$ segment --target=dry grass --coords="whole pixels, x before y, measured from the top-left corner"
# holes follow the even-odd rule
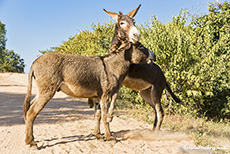
[[[217,147],[215,148],[221,147],[225,149],[224,152],[229,153],[230,151],[230,124],[226,122],[222,122],[216,123],[217,122],[208,121],[202,118],[195,118],[191,116],[187,115],[181,115],[175,114],[177,115],[165,115],[162,125],[162,128],[164,128],[176,131],[180,131],[184,132],[192,138],[194,142],[197,146],[206,146]],[[124,105],[124,104],[118,101],[117,106],[118,109],[126,110],[129,114],[126,115],[128,115],[142,121],[145,121],[151,124],[153,124],[154,118],[154,112],[150,106],[148,105],[142,106],[144,105],[134,105],[130,103]]]
[[[190,116],[174,115],[166,115],[164,119],[164,121],[162,127],[170,128],[175,130],[179,130],[184,132],[190,135],[193,139],[195,144],[197,145],[208,146],[206,145],[215,146],[221,146],[226,147],[230,145],[230,125],[227,123],[220,122],[218,123],[207,121],[201,118],[195,118]]]

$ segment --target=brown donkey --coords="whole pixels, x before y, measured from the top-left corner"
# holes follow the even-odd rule
[[[110,133],[109,124],[107,120],[109,98],[113,97],[114,92],[118,91],[129,68],[132,63],[146,63],[149,56],[148,50],[143,50],[138,43],[134,45],[131,45],[130,49],[110,54],[104,57],[87,57],[75,55],[55,53],[47,53],[35,60],[31,67],[29,75],[29,82],[27,92],[24,103],[24,111],[26,127],[26,136],[25,140],[26,144],[30,144],[32,146],[36,146],[33,135],[33,123],[37,115],[55,94],[59,90],[70,96],[84,98],[96,98],[100,99],[100,105],[102,109],[102,118],[106,132],[105,133],[106,140],[112,140],[113,138]],[[30,100],[32,85],[32,78],[34,78],[37,84],[38,92],[35,98],[31,101]],[[101,138],[99,128],[93,133],[97,138]]]
[[[173,93],[169,85],[166,81],[164,74],[158,65],[154,63],[150,63],[152,64],[132,64],[129,69],[127,74],[122,84],[128,88],[139,91],[141,96],[144,100],[146,102],[154,109],[155,113],[155,117],[153,129],[157,131],[159,131],[162,123],[164,114],[163,111],[161,104],[161,98],[164,87],[169,92],[174,100],[178,103],[183,104],[179,98]],[[117,34],[117,30],[115,27],[115,30],[111,45],[111,50],[113,50],[120,47],[121,43],[121,38],[118,37],[121,37]],[[112,121],[112,115],[114,111],[114,104],[117,97],[117,92],[113,97],[110,105],[108,117],[110,118],[109,121]],[[97,118],[100,113],[100,107],[98,104],[98,108],[96,105],[95,108],[95,112]],[[93,100],[89,98],[88,102],[91,108],[93,105]],[[114,15],[115,13],[109,12],[109,13]],[[140,6],[140,4],[136,11],[136,13]]]
[[[111,135],[108,119],[107,121],[109,99],[116,95],[131,64],[147,63],[151,57],[151,53],[138,42],[140,37],[139,33],[136,29],[134,24],[127,19],[120,20],[120,15],[118,15],[117,20],[119,25],[117,25],[118,29],[117,34],[128,40],[122,40],[125,45],[121,44],[122,47],[109,54],[104,56],[87,57],[83,56],[57,53],[47,53],[41,56],[34,61],[30,69],[27,92],[24,103],[24,115],[26,127],[26,133],[25,142],[31,146],[37,148],[37,144],[34,140],[33,131],[33,124],[36,117],[46,104],[50,101],[57,91],[61,91],[73,97],[88,98],[96,98],[100,99],[100,103],[102,115],[102,119],[105,129],[105,136],[106,140],[115,140]],[[37,84],[38,92],[35,98],[31,101],[30,101],[32,86],[32,79],[34,78]],[[96,125],[94,132],[94,135],[98,138],[103,138],[100,134],[100,126]],[[128,16],[132,16],[136,13],[131,11]],[[122,22],[124,22],[128,25],[124,26]],[[126,43],[130,41],[134,43]]]

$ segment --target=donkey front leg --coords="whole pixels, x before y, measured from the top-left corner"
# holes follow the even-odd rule
[[[108,113],[107,122],[112,122],[113,118],[114,109],[116,100],[118,95],[119,90],[121,87],[121,85],[118,87],[117,88],[113,94],[112,93],[111,101]]]
[[[108,113],[107,122],[112,122],[113,118],[114,108],[117,96],[117,93],[115,93],[112,97],[109,109]]]
[[[100,133],[100,127],[101,113],[101,109],[99,103],[95,102],[94,104],[95,108],[95,128],[93,133],[96,138],[99,139],[103,139],[103,137]]]
[[[108,104],[109,100],[108,98],[110,97],[106,96],[102,96],[101,101],[100,99],[101,113],[103,115],[101,115],[105,130],[105,137],[107,141],[115,140],[115,139],[111,134],[109,124],[109,122],[107,122],[108,112]]]

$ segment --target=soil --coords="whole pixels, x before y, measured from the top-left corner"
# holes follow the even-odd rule
[[[198,153],[195,149],[191,150],[194,145],[193,141],[185,134],[181,132],[177,132],[163,129],[159,132],[155,134],[152,130],[152,125],[128,117],[125,112],[120,111],[116,111],[118,116],[114,117],[110,125],[112,133],[116,138],[118,142],[110,141],[105,141],[97,140],[92,134],[94,127],[94,110],[89,108],[87,103],[87,99],[78,99],[70,97],[60,92],[57,92],[54,97],[39,114],[34,123],[34,134],[35,140],[38,144],[39,150],[34,150],[24,143],[25,133],[25,127],[23,115],[23,104],[25,95],[27,88],[27,78],[28,74],[12,73],[0,73],[0,154],[15,154],[36,153],[46,154],[51,153],[58,154],[72,153],[74,154],[82,153],[86,154],[90,153],[94,154],[96,153],[121,154],[125,153],[132,154],[152,153],[156,154],[179,153]],[[214,151],[199,149],[199,153],[209,153]],[[36,84],[33,82],[33,98],[36,93]],[[104,132],[103,127],[101,127],[102,133]]]

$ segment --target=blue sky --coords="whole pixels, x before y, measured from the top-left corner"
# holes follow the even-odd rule
[[[171,21],[173,15],[177,15],[181,9],[188,9],[191,14],[208,13],[208,6],[209,2],[215,2],[218,0],[80,0],[7,0],[0,0],[0,20],[6,25],[7,33],[6,35],[7,39],[7,49],[12,49],[24,59],[26,64],[25,72],[28,73],[32,62],[41,54],[37,51],[60,45],[63,41],[67,41],[70,36],[73,36],[81,30],[90,29],[90,25],[97,22],[102,23],[111,19],[103,10],[103,8],[109,11],[116,12],[121,11],[125,14],[134,9],[140,4],[142,4],[135,18],[137,24],[144,23],[148,21],[153,14],[155,14],[161,22],[166,23]],[[219,2],[223,2],[223,0],[219,0]]]

